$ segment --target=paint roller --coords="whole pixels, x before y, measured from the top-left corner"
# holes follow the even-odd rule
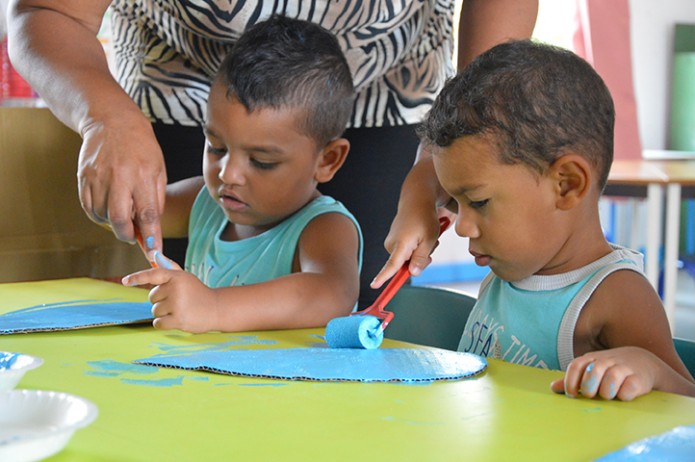
[[[379,347],[383,340],[385,329],[394,316],[393,312],[385,311],[384,308],[411,275],[409,271],[409,261],[406,261],[393,277],[372,305],[362,311],[354,313],[349,316],[334,318],[327,324],[325,332],[325,339],[330,348],[346,348],[375,349]],[[447,217],[441,217],[440,222],[440,236],[451,222]]]

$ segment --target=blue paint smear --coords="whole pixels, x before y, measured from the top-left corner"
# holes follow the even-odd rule
[[[134,302],[112,301],[111,300],[79,300],[37,305],[17,310],[0,315],[0,334],[66,330],[80,328],[133,323],[151,320],[152,316],[151,310],[153,306],[148,302]]]
[[[199,370],[222,374],[290,380],[378,382],[420,383],[441,380],[454,380],[472,376],[486,370],[487,364],[485,359],[474,354],[439,350],[405,349],[379,349],[375,350],[312,348],[212,351],[204,351],[182,355],[159,355],[134,361],[140,364],[189,370]]]
[[[12,366],[21,355],[17,353],[7,352],[0,352],[0,370],[6,369],[10,369]]]
[[[695,426],[681,426],[664,433],[637,441],[620,450],[608,454],[596,460],[598,462],[628,462],[632,461],[649,462],[660,462],[664,461],[677,462],[692,462],[695,451]]]
[[[183,380],[184,376],[176,376],[178,377],[167,379],[134,379],[122,378],[121,382],[125,384],[136,385],[140,385],[160,387],[166,387],[182,385]]]
[[[230,337],[232,339],[224,342],[210,344],[206,343],[202,344],[175,345],[164,343],[153,343],[151,346],[165,353],[175,355],[186,355],[195,354],[204,351],[227,351],[234,347],[257,345],[272,345],[277,344],[277,340],[265,340],[261,339],[257,336],[246,335]]]
[[[159,370],[158,368],[129,363],[125,363],[109,359],[105,360],[87,362],[88,366],[94,369],[85,371],[85,375],[108,378],[118,378],[123,384],[163,387],[178,385],[182,385],[183,376],[179,376],[175,378],[158,379],[154,378],[132,378],[133,375],[138,376],[157,374]],[[208,377],[194,379],[199,380],[207,381]]]
[[[106,360],[94,361],[86,362],[89,366],[101,372],[119,374],[124,373],[147,374],[153,374],[159,372],[156,368],[129,363],[118,362],[113,360],[108,359]]]
[[[122,374],[118,372],[112,372],[92,371],[85,371],[86,376],[87,375],[99,377],[117,377]]]
[[[601,407],[593,407],[591,408],[587,408],[583,410],[583,412],[588,413],[593,413],[600,412],[604,409]]]

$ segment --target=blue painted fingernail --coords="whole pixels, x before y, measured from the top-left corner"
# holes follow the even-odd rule
[[[587,390],[588,392],[593,393],[596,389],[598,385],[598,381],[597,377],[591,377],[589,380]]]
[[[153,236],[148,236],[146,239],[146,244],[147,248],[151,250],[152,249],[154,248],[154,244],[155,240]]]
[[[617,392],[616,387],[614,383],[610,383],[610,388],[609,395],[610,399],[614,399],[617,394]]]
[[[597,384],[597,378],[591,377],[587,380],[583,380],[581,384],[581,390],[584,390],[588,392],[593,392]],[[590,363],[585,369],[585,376],[591,373],[594,367],[594,363]]]

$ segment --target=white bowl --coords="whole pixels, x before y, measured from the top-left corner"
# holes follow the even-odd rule
[[[97,407],[91,402],[80,397],[55,391],[35,390],[12,390],[0,394],[0,462],[23,462],[36,461],[50,456],[62,450],[71,438],[75,430],[85,427],[95,420],[98,413]]]
[[[43,359],[25,354],[0,351],[0,392],[13,389],[19,382],[26,372],[36,368],[43,364]]]

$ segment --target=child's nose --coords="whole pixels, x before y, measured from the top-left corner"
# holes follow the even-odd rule
[[[469,214],[463,213],[460,208],[455,224],[455,231],[459,236],[469,238],[477,238],[480,234],[478,226]]]
[[[243,184],[244,180],[243,167],[239,156],[235,156],[231,154],[227,154],[221,163],[221,169],[218,176],[223,183],[228,184]]]

